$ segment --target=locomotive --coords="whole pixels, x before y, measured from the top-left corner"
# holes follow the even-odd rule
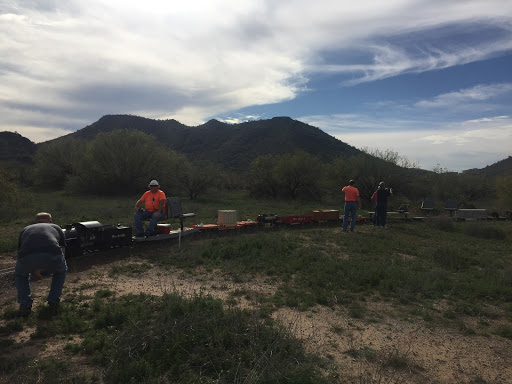
[[[97,221],[88,221],[86,222],[79,222],[68,225],[63,229],[66,241],[66,252],[65,257],[68,258],[82,255],[87,252],[92,252],[130,245],[132,242],[132,228],[119,225],[103,225]]]

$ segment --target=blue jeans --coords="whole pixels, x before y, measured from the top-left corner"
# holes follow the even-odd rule
[[[356,220],[356,216],[357,204],[356,202],[348,201],[350,202],[345,202],[344,209],[343,230],[346,230],[348,226],[348,218],[350,214],[351,219],[350,230],[354,230]]]
[[[154,211],[148,211],[144,210],[135,212],[134,217],[135,225],[136,229],[136,233],[139,234],[145,233],[145,234],[149,235],[155,231],[158,222],[164,217],[164,213],[160,213],[157,217],[153,217]],[[149,219],[150,219],[148,226],[145,232],[143,226],[143,221]]]
[[[43,274],[53,274],[51,286],[47,301],[54,303],[59,303],[62,293],[62,291],[66,276],[67,266],[64,256],[61,254],[34,253],[18,259],[14,271],[15,282],[18,294],[18,303],[21,305],[31,307],[33,302],[31,295],[30,282],[30,275],[34,270],[41,269]]]

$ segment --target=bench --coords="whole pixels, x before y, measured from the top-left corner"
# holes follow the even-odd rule
[[[458,206],[458,202],[456,199],[450,198],[452,199],[448,199],[445,203],[444,210],[448,210],[450,213],[450,217],[452,217],[455,211],[456,213]]]
[[[434,209],[434,202],[433,198],[428,197],[424,199],[421,206],[421,210],[426,212],[426,213],[428,217],[429,212],[432,212]]]
[[[487,210],[485,209],[458,209],[456,212],[456,219],[461,220],[478,220],[487,219]]]

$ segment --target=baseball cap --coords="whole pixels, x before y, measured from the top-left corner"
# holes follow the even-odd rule
[[[157,180],[151,180],[149,184],[151,186],[159,186],[159,184]]]

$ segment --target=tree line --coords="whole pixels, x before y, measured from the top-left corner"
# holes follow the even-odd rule
[[[422,170],[395,152],[365,149],[363,154],[348,157],[342,156],[330,162],[323,161],[318,157],[302,151],[287,154],[275,155],[264,154],[254,159],[244,173],[235,173],[210,162],[195,162],[176,152],[166,148],[154,137],[136,130],[118,130],[99,134],[91,141],[72,138],[65,138],[42,145],[36,154],[32,170],[13,175],[0,167],[0,197],[6,205],[18,182],[44,188],[89,194],[105,193],[123,195],[138,193],[152,179],[157,179],[166,191],[185,196],[192,200],[202,197],[210,190],[247,189],[252,197],[274,199],[305,199],[318,201],[340,196],[340,190],[351,179],[355,180],[364,204],[370,208],[370,198],[379,182],[384,181],[395,190],[394,204],[416,203],[426,197],[432,197],[440,201],[455,197],[463,206],[470,207],[477,201],[483,199],[497,201],[497,206],[510,207],[512,203],[512,175],[491,179],[485,176],[455,173],[439,167],[432,171]]]

